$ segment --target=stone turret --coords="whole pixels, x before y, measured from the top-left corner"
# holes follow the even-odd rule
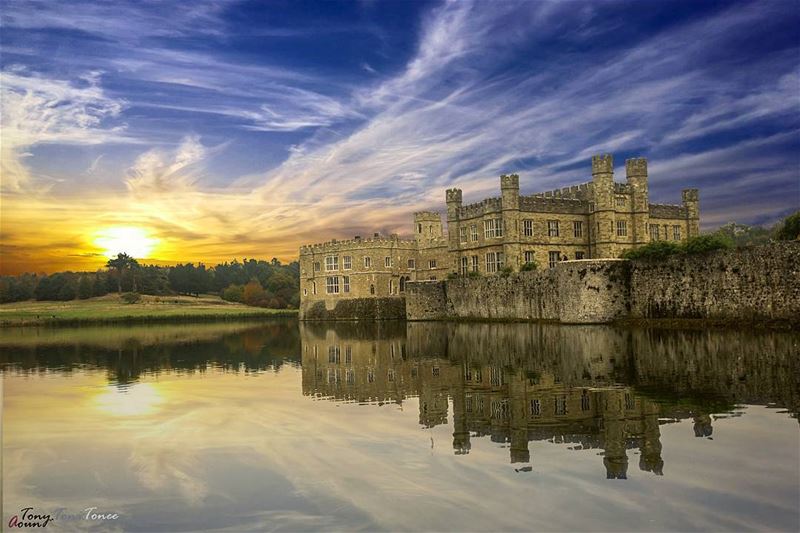
[[[592,230],[595,236],[595,248],[592,253],[593,257],[616,257],[614,246],[615,217],[614,204],[613,156],[609,154],[592,156],[592,179],[594,195],[594,210],[592,218]]]
[[[415,240],[420,243],[425,243],[436,240],[442,239],[443,235],[443,228],[440,214],[436,212],[423,211],[414,213]]]
[[[447,218],[448,244],[450,250],[457,250],[459,246],[459,221],[462,204],[462,190],[458,188],[446,189]]]
[[[519,176],[516,174],[500,175],[502,197],[501,198],[503,226],[504,240],[503,250],[505,258],[505,264],[516,269],[520,265],[519,224],[520,195]]]
[[[649,218],[649,192],[647,162],[647,158],[633,158],[626,160],[626,180],[632,192],[633,227],[631,230],[636,244],[648,242],[649,236],[648,230]]]
[[[693,237],[699,235],[700,230],[699,225],[699,193],[698,189],[693,188],[691,189],[684,189],[682,192],[682,202],[687,212],[687,237]]]

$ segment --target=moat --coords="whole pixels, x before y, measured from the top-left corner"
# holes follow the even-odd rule
[[[25,508],[57,516],[47,530],[276,530],[400,530],[405,531],[544,530],[548,531],[759,530],[800,530],[800,333],[723,330],[681,331],[500,323],[299,323],[291,319],[262,324],[242,323],[75,328],[7,328],[0,331],[3,396],[3,523]],[[117,517],[111,521],[80,519],[86,508]]]

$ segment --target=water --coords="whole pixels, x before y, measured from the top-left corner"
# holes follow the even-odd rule
[[[798,530],[800,491],[800,335],[792,333],[619,330],[607,327],[512,324],[299,324],[280,320],[265,326],[244,323],[59,329],[8,329],[0,331],[3,375],[3,524],[27,507],[56,517],[47,530],[191,531],[196,530],[422,530],[426,531],[527,530],[563,531],[722,530]],[[118,518],[86,520],[83,509],[91,508]]]

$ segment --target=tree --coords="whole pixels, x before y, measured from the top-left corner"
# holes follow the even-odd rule
[[[138,268],[139,264],[135,259],[124,253],[119,253],[116,258],[109,259],[106,265],[108,269],[116,272],[118,289],[118,293],[122,294],[122,280],[123,272],[127,270],[131,270]],[[133,280],[134,291],[136,289],[135,274]]]
[[[266,298],[266,294],[259,281],[254,277],[244,288],[242,301],[247,305],[256,306],[263,305]]]
[[[244,291],[244,287],[240,285],[231,284],[224,290],[221,296],[224,300],[233,302],[237,302],[241,303],[243,300]]]
[[[775,238],[778,240],[796,240],[800,239],[800,210],[787,217],[783,220],[782,225],[779,226],[775,234]]]
[[[84,275],[80,277],[78,288],[78,299],[87,299],[92,297],[94,290],[92,277],[89,275]]]

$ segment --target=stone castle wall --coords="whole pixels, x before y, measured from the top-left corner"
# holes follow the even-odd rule
[[[299,313],[300,320],[310,321],[333,320],[348,320],[352,321],[367,320],[401,320],[406,318],[405,298],[399,297],[372,297],[368,298],[355,298],[343,299],[333,302],[328,302],[319,300],[301,302]]]
[[[686,257],[679,256],[660,261],[634,261],[631,265],[631,318],[664,319],[703,319],[749,321],[781,321],[800,322],[800,242],[787,242]]]
[[[690,256],[679,256],[657,261],[590,260],[561,262],[554,269],[472,279],[468,278],[439,282],[409,283],[407,290],[406,310],[408,320],[466,319],[558,321],[564,323],[602,323],[633,319],[703,319],[727,322],[778,322],[786,324],[800,324],[800,243],[792,242]]]

